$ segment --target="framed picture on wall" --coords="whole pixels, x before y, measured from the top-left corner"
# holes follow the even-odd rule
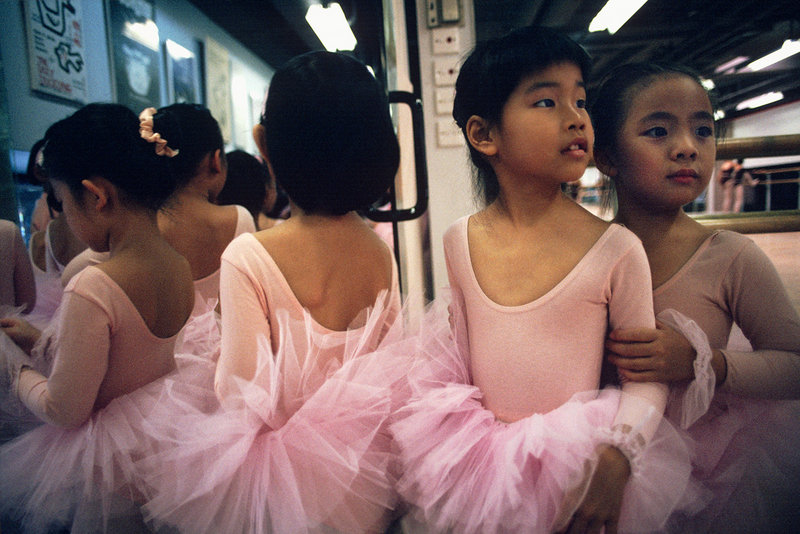
[[[63,0],[59,2],[45,2],[41,0],[25,0],[24,5],[25,24],[27,36],[31,88],[36,91],[82,103],[88,102],[87,69],[83,37],[83,18],[81,8],[81,0]]]
[[[154,21],[154,6],[151,0],[106,0],[106,18],[111,64],[112,86],[116,102],[125,105],[137,114],[145,107],[160,107],[159,50],[159,38],[158,29]]]
[[[223,138],[226,143],[231,142],[231,105],[230,64],[228,51],[222,45],[210,38],[206,38],[205,43],[206,102],[209,110],[218,122],[222,132]]]
[[[197,86],[195,72],[195,54],[186,48],[171,40],[167,39],[164,44],[166,64],[168,103],[201,103],[198,97],[199,93]]]

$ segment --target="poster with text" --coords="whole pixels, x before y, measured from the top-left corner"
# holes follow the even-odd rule
[[[88,102],[86,56],[83,39],[83,23],[81,7],[81,0],[60,0],[55,2],[43,0],[25,0],[25,9],[31,88],[36,91],[82,103]]]
[[[147,0],[107,0],[107,10],[106,14],[111,58],[111,70],[116,101],[128,107],[137,114],[147,107],[160,107],[159,61],[160,61],[158,29],[154,21],[154,7],[152,2]]]
[[[222,132],[223,138],[226,143],[231,142],[231,100],[229,55],[227,49],[212,39],[207,37],[205,43],[206,91],[207,107],[218,122]]]

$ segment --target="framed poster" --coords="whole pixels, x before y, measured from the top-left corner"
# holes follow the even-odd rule
[[[44,0],[24,0],[31,88],[36,91],[82,103],[88,102],[86,56],[83,40],[83,21],[81,7],[81,0],[64,0],[57,2],[48,2]]]
[[[200,103],[198,97],[198,91],[196,87],[195,66],[195,54],[177,43],[168,39],[165,43],[165,50],[168,96],[169,104],[176,103]]]
[[[226,143],[231,142],[231,109],[230,68],[229,55],[227,50],[211,38],[206,38],[205,45],[206,96],[207,106],[213,116],[218,122],[222,132],[223,138]]]
[[[154,6],[150,0],[106,0],[106,16],[111,62],[112,85],[116,102],[125,105],[137,114],[145,107],[160,107],[159,56],[159,40],[158,29],[154,21]]]

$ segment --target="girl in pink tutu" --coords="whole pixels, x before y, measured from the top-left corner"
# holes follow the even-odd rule
[[[593,110],[597,136],[595,157],[600,170],[612,179],[619,207],[615,219],[642,239],[651,269],[655,310],[663,321],[654,328],[614,330],[606,343],[622,375],[632,382],[657,381],[671,384],[672,392],[667,412],[671,420],[687,428],[698,444],[695,473],[713,493],[713,501],[700,515],[674,522],[674,532],[790,532],[800,528],[800,403],[788,399],[800,399],[800,320],[775,269],[763,252],[749,239],[733,232],[706,228],[681,210],[707,188],[713,172],[716,152],[711,101],[696,75],[680,67],[649,64],[634,64],[621,66],[606,79],[597,92]],[[753,349],[726,348],[733,323],[739,325]]]
[[[338,532],[380,532],[386,527],[394,501],[389,435],[386,424],[392,408],[392,384],[405,370],[400,359],[378,358],[368,354],[394,338],[400,310],[397,270],[389,249],[355,211],[377,200],[391,185],[398,167],[399,152],[384,91],[363,64],[343,54],[315,52],[292,59],[273,76],[261,122],[254,130],[255,140],[275,178],[291,198],[292,216],[282,225],[236,238],[222,254],[221,281],[222,350],[216,370],[215,389],[221,406],[215,411],[187,410],[169,419],[162,430],[172,441],[159,453],[140,462],[152,495],[144,510],[156,529],[163,526],[187,533]]]
[[[0,359],[2,390],[47,423],[0,447],[0,509],[26,532],[46,532],[53,528],[68,528],[75,532],[113,531],[135,519],[137,495],[128,478],[140,446],[138,436],[147,425],[148,407],[157,401],[158,380],[175,369],[173,353],[176,338],[194,306],[189,264],[160,236],[155,215],[165,199],[173,192],[175,183],[166,157],[156,155],[153,145],[140,138],[138,118],[123,105],[91,104],[49,128],[43,159],[57,199],[63,206],[63,214],[74,234],[94,250],[109,253],[108,260],[81,272],[69,282],[54,322],[54,335],[46,337],[21,319],[2,319]],[[46,376],[40,366],[53,367]]]
[[[597,219],[562,193],[561,185],[579,179],[591,158],[593,131],[586,108],[585,77],[589,70],[589,58],[578,44],[547,28],[527,27],[477,46],[464,64],[457,79],[453,116],[464,133],[486,208],[455,223],[445,234],[444,243],[451,293],[449,321],[429,317],[417,338],[427,369],[411,375],[414,396],[391,426],[399,449],[402,476],[397,487],[410,508],[405,521],[411,531],[456,532],[624,532],[658,530],[691,496],[689,449],[677,432],[662,417],[668,391],[662,383],[631,383],[599,390],[605,337],[609,328],[654,327],[649,268],[640,241],[624,227]]]

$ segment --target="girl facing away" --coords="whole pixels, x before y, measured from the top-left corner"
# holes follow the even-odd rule
[[[2,319],[2,386],[46,423],[0,448],[0,501],[3,513],[19,522],[25,532],[47,531],[51,528],[70,528],[76,531],[112,530],[120,515],[135,512],[125,473],[131,473],[138,433],[146,426],[147,406],[157,400],[156,382],[175,368],[173,353],[175,340],[194,306],[190,266],[162,237],[157,226],[157,211],[173,191],[175,183],[165,157],[156,156],[152,146],[139,137],[137,117],[122,105],[92,103],[48,128],[44,153],[45,168],[72,232],[95,251],[108,253],[108,259],[81,272],[68,283],[55,322],[55,335],[44,340],[40,332],[20,319]],[[52,369],[44,375],[40,366],[52,362]]]
[[[379,359],[367,354],[395,337],[394,322],[399,319],[400,305],[397,272],[390,250],[355,211],[377,200],[390,187],[398,167],[399,153],[385,93],[363,64],[343,54],[315,52],[293,58],[273,76],[261,121],[253,133],[271,173],[291,198],[292,217],[271,229],[237,237],[222,254],[221,281],[222,343],[214,384],[221,408],[210,415],[201,410],[173,420],[174,446],[143,462],[154,467],[149,484],[156,492],[144,509],[154,526],[167,525],[182,532],[382,532],[394,505],[393,483],[389,474],[390,446],[386,422],[391,412],[392,382],[400,378],[405,360]]]
[[[654,327],[649,271],[642,245],[630,231],[596,218],[561,193],[561,185],[580,178],[590,160],[594,133],[587,113],[585,81],[590,61],[581,46],[548,28],[527,27],[478,45],[463,64],[457,81],[453,116],[464,134],[487,207],[458,221],[445,233],[444,244],[452,297],[449,327],[419,334],[420,350],[429,358],[428,371],[410,379],[416,394],[391,427],[399,447],[402,476],[398,490],[409,506],[408,525],[412,531],[461,532],[605,532],[657,530],[690,494],[688,448],[661,416],[667,397],[666,385],[654,383],[632,383],[599,391],[605,337],[608,328]],[[448,324],[433,319],[427,325]]]
[[[641,238],[651,269],[655,310],[663,321],[654,328],[614,330],[609,337],[610,360],[620,368],[621,375],[631,382],[656,381],[670,384],[672,391],[668,411],[669,418],[686,428],[698,445],[694,472],[713,493],[714,499],[700,515],[674,524],[674,531],[794,532],[800,524],[797,490],[800,485],[800,422],[800,389],[800,320],[772,263],[749,238],[730,231],[709,229],[685,214],[681,207],[695,199],[710,184],[716,153],[713,107],[697,75],[682,67],[656,64],[632,64],[619,67],[600,85],[592,108],[596,128],[595,157],[599,169],[612,179],[619,207],[615,219]],[[726,347],[733,322],[738,324],[754,349],[749,352]]]
[[[236,205],[217,206],[216,198],[226,183],[227,167],[223,138],[218,123],[207,108],[197,104],[177,103],[159,109],[147,108],[140,113],[140,134],[165,154],[169,154],[171,165],[177,181],[175,192],[158,213],[158,227],[168,243],[187,259],[191,268],[196,291],[194,317],[202,315],[217,304],[219,293],[220,257],[226,246],[238,235],[256,230],[253,218],[244,207]],[[104,258],[88,251],[75,259],[66,269],[61,280],[67,280],[84,267]]]

